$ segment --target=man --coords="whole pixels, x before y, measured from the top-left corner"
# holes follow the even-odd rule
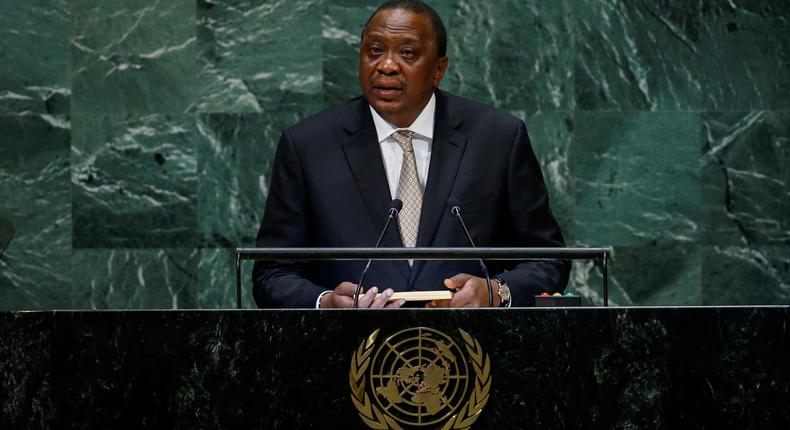
[[[404,201],[397,227],[388,229],[381,246],[469,247],[468,241],[456,218],[450,214],[448,200],[459,206],[477,246],[564,246],[562,235],[549,207],[545,185],[522,120],[477,103],[437,89],[448,67],[446,31],[437,13],[420,0],[394,0],[386,2],[371,16],[363,31],[360,49],[359,78],[364,96],[317,114],[284,131],[276,153],[265,214],[255,243],[259,247],[373,247],[386,218],[391,200],[396,197]],[[356,280],[363,269],[365,261],[339,261],[304,264],[291,261],[256,262],[253,270],[254,296],[259,307],[352,307]],[[452,289],[453,299],[426,304],[430,306],[473,307],[488,306],[487,285],[475,261],[375,261],[366,279],[367,290],[359,298],[359,307],[401,307],[404,301],[388,301],[394,291]],[[524,306],[534,294],[563,291],[568,278],[569,263],[556,261],[527,261],[515,263],[489,262],[489,271],[494,277],[494,306]]]

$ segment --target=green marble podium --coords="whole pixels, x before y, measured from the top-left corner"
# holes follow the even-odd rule
[[[476,339],[490,361],[490,397],[473,428],[492,429],[537,428],[787,428],[790,423],[790,315],[787,306],[757,307],[507,309],[481,310],[394,310],[372,311],[335,310],[219,311],[58,311],[0,313],[0,428],[366,428],[353,402],[348,379],[353,355],[375,329],[382,337],[408,328],[427,327],[457,338],[460,328]]]

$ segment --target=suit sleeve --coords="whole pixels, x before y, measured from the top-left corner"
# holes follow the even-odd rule
[[[511,237],[515,240],[510,246],[533,247],[561,247],[565,245],[560,229],[550,209],[547,190],[539,164],[531,147],[526,127],[520,120],[512,148],[508,169],[507,188],[511,221]],[[513,306],[524,306],[531,305],[530,298],[543,292],[561,292],[565,289],[570,273],[570,261],[538,261],[532,260],[521,262],[511,269],[497,276],[507,283],[512,293]]]
[[[295,145],[286,130],[282,135],[275,156],[265,211],[256,239],[256,247],[296,247],[309,246],[311,242],[309,207],[304,174]],[[253,292],[256,303],[260,308],[278,308],[283,307],[314,308],[318,295],[327,290],[308,280],[308,274],[313,269],[309,263],[284,260],[275,261],[256,261],[253,267]]]

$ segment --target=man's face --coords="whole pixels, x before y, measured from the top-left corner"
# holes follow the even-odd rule
[[[364,95],[373,108],[387,121],[399,127],[407,127],[415,120],[429,100],[434,90],[439,84],[447,68],[448,62],[447,57],[438,58],[438,46],[433,31],[430,18],[425,15],[419,15],[405,9],[389,9],[380,12],[374,16],[364,31],[360,52],[359,79]]]

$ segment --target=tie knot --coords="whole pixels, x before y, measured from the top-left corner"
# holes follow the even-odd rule
[[[400,145],[404,152],[413,152],[412,137],[414,132],[407,130],[399,130],[395,132],[392,135],[396,142]]]

